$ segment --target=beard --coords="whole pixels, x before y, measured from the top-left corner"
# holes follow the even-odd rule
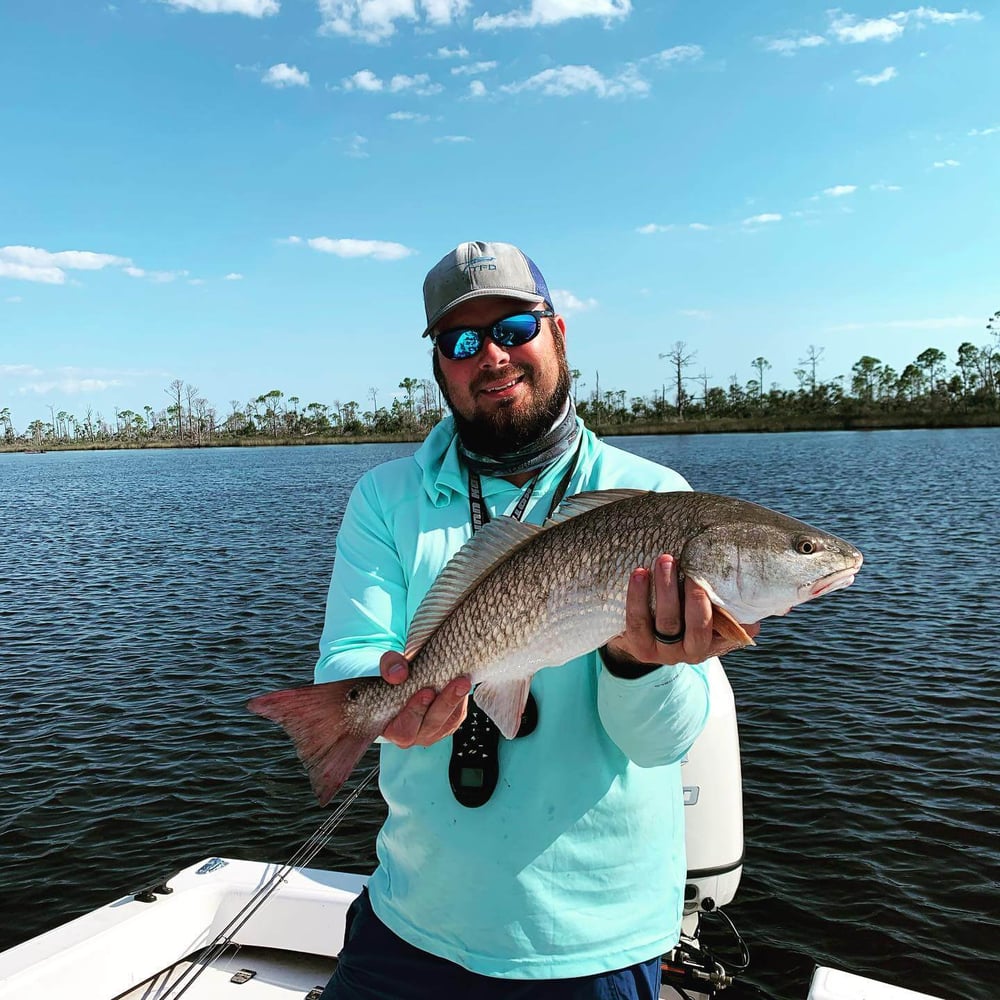
[[[442,377],[436,349],[433,358],[434,375],[442,395],[452,414],[458,435],[467,451],[496,458],[515,452],[536,442],[550,430],[563,411],[571,388],[571,377],[562,337],[556,336],[553,340],[558,366],[557,382],[547,399],[534,396],[527,407],[506,406],[467,417],[457,411],[448,395],[446,380]],[[534,388],[535,382],[535,365],[511,366],[512,375],[521,376]]]

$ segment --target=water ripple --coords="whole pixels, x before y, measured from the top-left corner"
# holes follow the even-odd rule
[[[289,857],[323,819],[281,734],[245,713],[248,695],[310,679],[338,525],[351,485],[370,464],[412,451],[412,445],[0,456],[0,673],[4,681],[0,731],[0,841],[5,905],[0,913],[0,949],[212,853],[277,861]],[[995,486],[1000,432],[975,430],[621,439],[616,443],[679,469],[698,487],[763,502],[848,538],[865,552],[866,564],[854,587],[766,624],[757,648],[733,654],[725,661],[739,703],[746,818],[746,868],[738,899],[728,910],[752,947],[751,979],[782,1000],[802,1000],[814,962],[846,968],[955,1000],[992,1000],[1000,970],[1000,856],[996,820],[1000,805],[1000,688],[994,656],[1000,626],[993,555],[1000,512]],[[373,863],[373,835],[385,811],[377,792],[369,789],[318,863],[363,872]]]

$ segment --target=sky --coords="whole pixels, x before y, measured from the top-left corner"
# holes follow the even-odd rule
[[[942,349],[953,364],[959,343],[989,344],[986,320],[1000,308],[1000,79],[994,71],[1000,19],[996,0],[969,6],[892,6],[898,0],[863,0],[841,9],[803,0],[5,0],[0,5],[0,396],[18,430],[61,411],[113,420],[116,410],[166,407],[170,382],[181,378],[225,417],[232,407],[275,389],[308,402],[388,405],[403,379],[431,377],[421,294],[422,277],[449,249],[466,240],[513,241],[538,264],[567,323],[569,363],[582,372],[578,388],[649,396],[670,385],[669,351],[679,342],[693,358],[685,373],[723,386],[756,378],[755,358],[768,360],[765,383],[793,389],[809,349],[819,352],[818,379],[833,380],[866,354],[900,370],[928,346]]]

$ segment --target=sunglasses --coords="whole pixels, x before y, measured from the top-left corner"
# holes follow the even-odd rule
[[[542,319],[552,317],[556,314],[551,309],[517,314],[502,319],[487,327],[477,328],[465,326],[442,331],[433,337],[433,342],[444,357],[450,360],[468,359],[476,355],[489,337],[498,345],[505,348],[519,347],[533,340],[539,333]]]

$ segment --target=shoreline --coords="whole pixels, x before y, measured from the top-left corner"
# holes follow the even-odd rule
[[[696,419],[661,423],[637,422],[631,423],[587,424],[599,437],[718,434],[755,434],[827,431],[859,431],[974,428],[979,427],[1000,427],[1000,411],[993,413],[902,415],[856,415],[809,417],[801,416]],[[219,436],[209,441],[179,441],[170,439],[123,441],[44,441],[40,443],[22,442],[0,444],[0,453],[36,454],[59,451],[100,451],[344,445],[419,443],[427,435],[418,433],[347,435],[267,438],[255,436]]]

